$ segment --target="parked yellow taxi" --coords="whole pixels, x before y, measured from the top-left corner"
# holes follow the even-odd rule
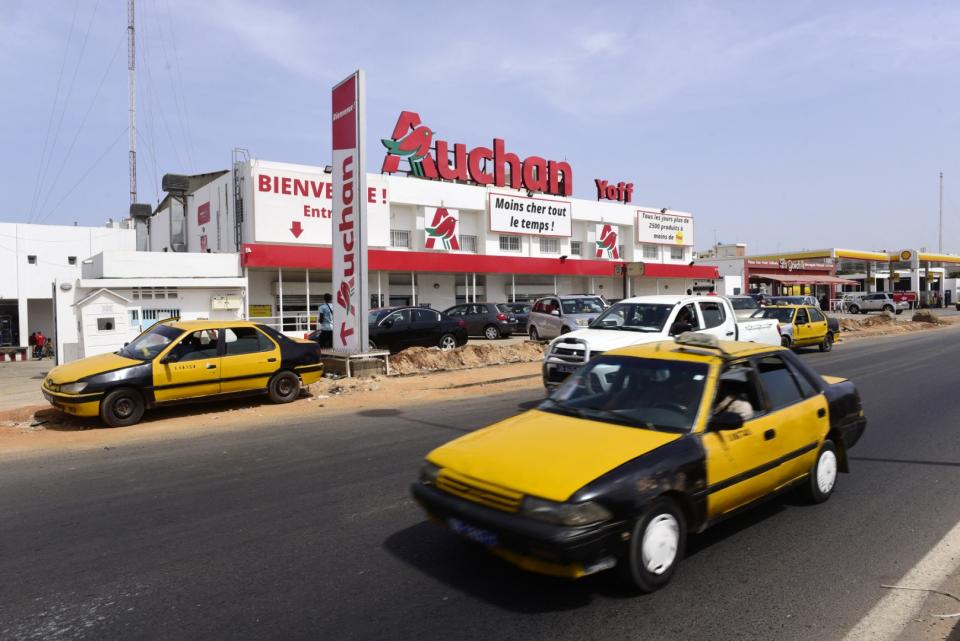
[[[831,351],[834,343],[838,341],[840,337],[839,320],[828,317],[818,308],[810,305],[771,305],[763,308],[754,313],[752,317],[757,318],[775,319],[779,321],[782,345],[788,348],[810,346],[817,346],[822,351]]]
[[[290,402],[298,397],[301,388],[322,378],[323,369],[317,344],[311,341],[290,338],[267,326],[243,321],[187,321],[169,320],[155,324],[117,352],[88,357],[59,366],[50,371],[42,384],[43,395],[55,407],[72,415],[90,417],[98,416],[109,426],[124,426],[138,423],[147,408],[199,399],[265,393],[276,403]]]
[[[827,500],[836,487],[837,473],[848,471],[847,452],[862,436],[866,423],[857,388],[845,379],[821,377],[787,349],[751,343],[722,342],[704,334],[686,333],[674,340],[608,351],[577,370],[538,408],[461,437],[430,452],[411,491],[428,515],[454,532],[489,548],[493,553],[525,569],[558,576],[579,577],[614,567],[633,588],[651,592],[670,581],[683,555],[688,532],[698,532],[764,499],[788,489],[800,489],[813,503]]]

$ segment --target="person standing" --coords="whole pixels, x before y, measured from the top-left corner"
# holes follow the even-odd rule
[[[42,332],[43,331],[37,331],[35,338],[35,356],[39,359],[43,359],[43,350],[46,339]]]
[[[320,339],[319,343],[321,347],[328,348],[332,347],[333,325],[333,317],[331,304],[332,298],[331,294],[325,293],[323,296],[323,300],[318,309],[318,329],[320,332]]]

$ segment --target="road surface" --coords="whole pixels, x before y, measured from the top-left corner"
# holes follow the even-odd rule
[[[426,521],[407,493],[424,453],[440,443],[531,406],[539,396],[530,390],[486,398],[470,387],[459,402],[408,409],[365,411],[323,424],[270,425],[244,431],[74,453],[34,455],[0,462],[0,639],[173,639],[520,639],[745,640],[840,639],[885,594],[879,584],[897,581],[960,519],[960,444],[955,399],[960,386],[960,333],[953,329],[838,345],[832,354],[803,354],[819,371],[856,380],[871,423],[831,501],[816,507],[779,499],[691,540],[689,552],[672,584],[653,596],[625,595],[603,574],[574,583],[522,573]]]

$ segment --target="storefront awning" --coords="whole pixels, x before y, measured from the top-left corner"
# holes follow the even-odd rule
[[[780,274],[756,272],[750,272],[750,279],[764,279],[776,281],[786,285],[858,285],[857,281],[826,275],[808,275]]]

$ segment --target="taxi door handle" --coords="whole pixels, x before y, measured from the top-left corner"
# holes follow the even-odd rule
[[[767,440],[771,440],[775,438],[776,434],[775,429],[769,429],[764,432],[764,439]]]
[[[817,414],[818,418],[822,418],[826,415],[826,411],[824,408],[820,408],[817,410]]]
[[[272,362],[276,362],[277,359],[275,357],[271,357],[267,359],[267,362],[274,363]]]
[[[205,366],[206,369],[214,369],[217,367],[216,364],[212,363],[207,363]]]

